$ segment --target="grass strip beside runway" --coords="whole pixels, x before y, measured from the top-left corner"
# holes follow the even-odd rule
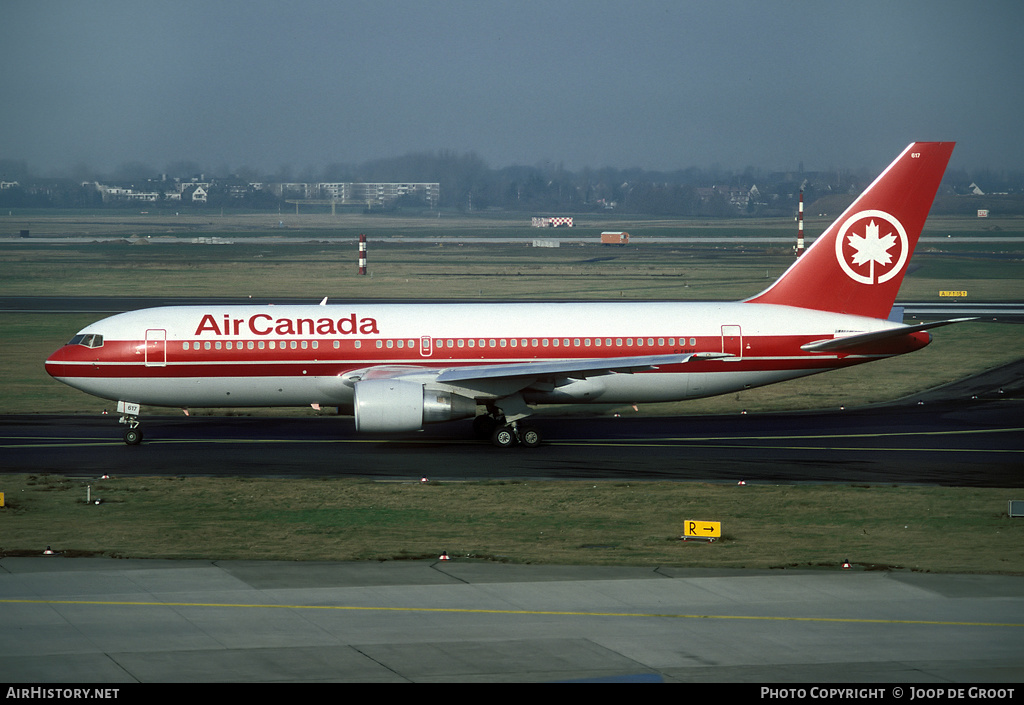
[[[309,560],[392,560],[437,558],[443,550],[454,559],[544,564],[633,565],[741,568],[839,568],[846,559],[857,569],[902,569],[933,572],[1024,573],[1024,522],[1007,517],[1008,499],[1018,499],[1019,491],[985,488],[812,485],[736,485],[659,482],[540,482],[388,483],[336,478],[304,479],[178,477],[87,480],[48,475],[13,475],[0,478],[7,506],[0,511],[0,554],[40,555],[47,546],[61,554],[143,558]],[[713,543],[680,541],[684,521],[721,521],[723,538]],[[102,504],[86,504],[86,496]]]

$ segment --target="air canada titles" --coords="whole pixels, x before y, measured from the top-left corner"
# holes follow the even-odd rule
[[[278,335],[298,336],[303,335],[374,335],[380,332],[376,319],[372,317],[359,317],[354,313],[337,318],[323,317],[315,319],[309,318],[274,317],[266,313],[258,313],[245,318],[235,318],[225,313],[220,321],[214,314],[204,314],[194,332],[197,337],[206,334],[217,336],[238,336],[253,335],[257,336]]]

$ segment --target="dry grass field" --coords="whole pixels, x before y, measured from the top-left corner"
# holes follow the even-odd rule
[[[86,480],[47,476],[8,476],[1,479],[10,506],[0,511],[0,554],[37,554],[47,546],[70,555],[198,559],[335,560],[389,560],[437,558],[443,550],[454,558],[526,563],[710,566],[728,568],[839,568],[845,559],[860,569],[899,569],[936,572],[1024,573],[1024,523],[1007,517],[1007,492],[999,489],[817,485],[759,486],[658,482],[561,482],[385,483],[340,479],[286,479],[177,477]],[[713,543],[680,540],[685,519],[722,522],[722,539]],[[86,504],[87,495],[102,504]]]

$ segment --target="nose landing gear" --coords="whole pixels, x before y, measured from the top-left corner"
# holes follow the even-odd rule
[[[127,426],[123,434],[124,442],[128,445],[136,445],[140,444],[143,438],[143,433],[139,423],[140,408],[140,404],[132,402],[119,401],[117,405],[117,410],[121,415],[119,422]]]
[[[125,430],[123,435],[124,441],[127,445],[136,445],[140,444],[143,438],[143,434],[141,428],[136,427],[134,428],[129,428]]]

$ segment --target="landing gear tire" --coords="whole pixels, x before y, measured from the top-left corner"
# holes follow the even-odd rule
[[[542,440],[540,433],[535,428],[527,427],[520,429],[520,441],[523,446],[527,448],[536,448],[541,444]]]
[[[508,425],[498,426],[492,434],[491,438],[494,445],[500,448],[509,448],[515,445],[517,441],[516,435],[514,429]]]
[[[143,438],[142,430],[138,428],[129,428],[124,431],[124,442],[128,445],[139,445]]]

